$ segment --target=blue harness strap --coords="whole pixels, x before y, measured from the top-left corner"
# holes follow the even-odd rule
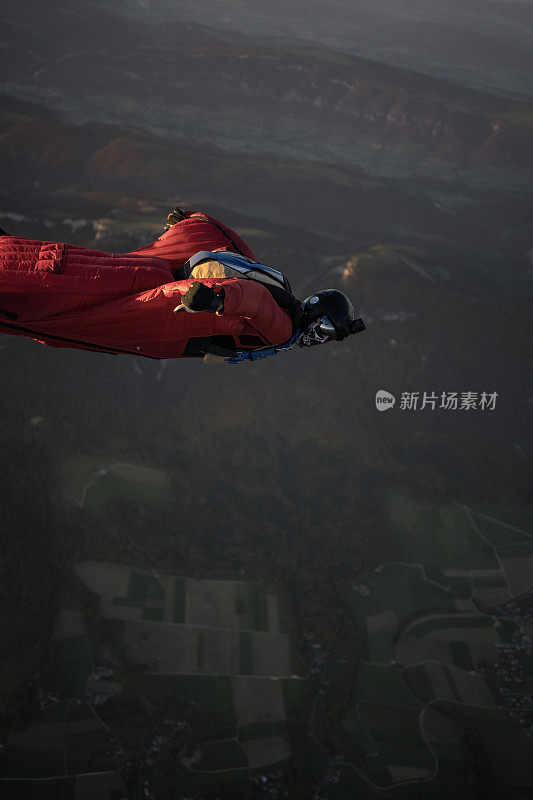
[[[237,365],[246,361],[256,361],[271,356],[276,355],[276,353],[290,350],[300,336],[301,331],[297,331],[287,342],[281,345],[268,346],[250,351],[237,351],[234,355],[224,358],[225,362],[232,365]]]
[[[187,263],[191,271],[199,264],[208,260],[216,260],[242,274],[246,277],[250,277],[249,273],[254,272],[263,274],[278,284],[279,288],[292,293],[288,279],[279,271],[271,267],[253,261],[241,255],[227,251],[199,251],[190,258]],[[232,365],[237,365],[246,361],[256,361],[276,354],[291,349],[301,334],[299,330],[285,343],[280,345],[262,347],[251,351],[237,351],[233,354],[224,358],[225,362]],[[254,281],[259,279],[250,278]],[[263,285],[267,285],[266,280]]]

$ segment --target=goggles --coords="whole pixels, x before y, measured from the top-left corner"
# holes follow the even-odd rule
[[[335,328],[327,315],[322,315],[320,318],[311,323],[307,329],[302,335],[298,341],[298,343],[301,347],[321,344],[336,338],[336,332]]]

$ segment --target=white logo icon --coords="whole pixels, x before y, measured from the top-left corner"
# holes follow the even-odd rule
[[[375,398],[376,409],[380,411],[384,411],[389,409],[393,407],[396,401],[395,396],[384,390],[377,390]]]

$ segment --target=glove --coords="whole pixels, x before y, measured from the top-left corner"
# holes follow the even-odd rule
[[[223,310],[224,294],[224,289],[216,292],[211,288],[197,281],[195,281],[181,298],[181,304],[174,309],[174,313],[185,310],[194,313],[204,311],[211,313],[219,313]]]

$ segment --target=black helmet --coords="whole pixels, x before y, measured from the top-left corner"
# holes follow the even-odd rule
[[[314,331],[323,337],[322,341],[334,340],[341,341],[349,335],[366,329],[363,320],[355,318],[355,312],[352,304],[346,295],[336,289],[325,289],[305,299],[302,306],[302,328],[306,328],[315,323],[313,327]]]

